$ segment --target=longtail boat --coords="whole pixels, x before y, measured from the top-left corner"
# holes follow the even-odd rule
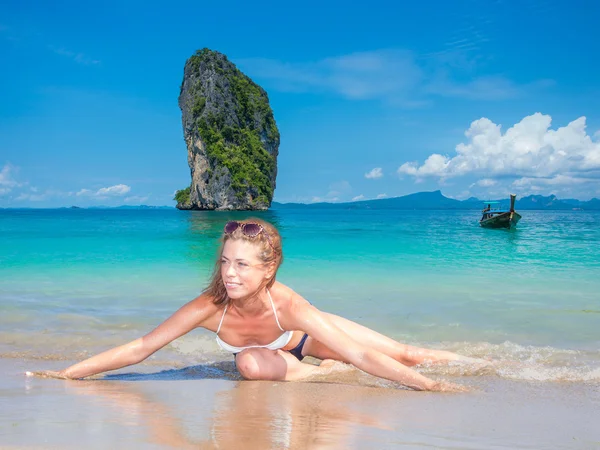
[[[516,227],[517,223],[521,219],[521,215],[515,211],[514,207],[515,205],[516,195],[512,194],[510,196],[510,209],[508,210],[500,208],[492,208],[492,205],[499,202],[487,202],[487,207],[482,212],[482,217],[480,220],[480,226],[488,228],[506,228],[508,229]]]

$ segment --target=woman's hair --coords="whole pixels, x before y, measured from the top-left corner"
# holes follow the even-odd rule
[[[225,243],[229,240],[245,240],[251,242],[257,247],[258,253],[258,258],[265,264],[274,264],[274,269],[273,276],[263,281],[256,292],[261,291],[264,287],[269,288],[275,283],[275,276],[283,260],[281,236],[275,227],[271,224],[263,220],[255,218],[250,218],[243,221],[237,221],[240,225],[235,231],[229,234],[224,232],[221,238],[221,245],[218,252],[218,256],[210,282],[208,286],[203,292],[211,296],[214,304],[219,305],[224,305],[228,304],[230,300],[226,291],[221,272],[221,262],[222,254]],[[257,235],[253,237],[245,235],[242,230],[243,224],[248,223],[259,224],[263,230]]]

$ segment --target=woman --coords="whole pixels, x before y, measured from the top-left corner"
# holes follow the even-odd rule
[[[90,358],[59,372],[48,371],[26,374],[71,379],[78,379],[139,363],[169,343],[197,327],[202,327],[216,333],[216,341],[224,350],[234,353],[236,366],[243,377],[250,380],[300,380],[326,371],[333,361],[325,361],[319,366],[303,363],[304,356],[312,356],[322,360],[336,360],[351,364],[367,373],[396,382],[416,390],[447,391],[465,390],[461,386],[429,379],[408,367],[427,361],[473,360],[450,352],[423,349],[402,344],[344,318],[320,311],[291,289],[274,279],[283,257],[281,238],[274,226],[259,219],[250,219],[242,222],[232,221],[225,225],[220,253],[210,284],[202,294],[182,307],[150,333],[143,337]]]

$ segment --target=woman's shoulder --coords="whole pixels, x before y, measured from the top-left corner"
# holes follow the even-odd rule
[[[276,280],[268,290],[271,296],[276,303],[284,302],[296,293],[290,287]]]
[[[291,308],[310,303],[299,294],[290,287],[280,282],[276,281],[270,289],[270,292],[275,302],[278,306],[278,308]]]
[[[300,317],[305,317],[307,312],[316,310],[311,303],[291,288],[277,281],[271,288],[272,297],[276,305],[277,311],[282,327],[287,330],[298,330],[302,329],[298,321]]]

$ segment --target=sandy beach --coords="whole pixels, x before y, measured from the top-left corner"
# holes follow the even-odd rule
[[[324,381],[291,383],[242,381],[211,377],[210,367],[200,366],[185,369],[162,371],[148,365],[121,370],[109,380],[69,381],[24,377],[24,371],[41,362],[4,359],[0,362],[1,379],[0,442],[3,448],[85,448],[94,449],[117,448],[298,449],[439,448],[449,449],[514,448],[547,449],[588,449],[600,446],[600,431],[597,426],[597,415],[600,405],[600,393],[597,386],[583,384],[518,382],[486,377],[461,377],[456,380],[473,388],[470,393],[450,394],[415,392],[389,387],[362,386],[352,382],[353,374],[332,375]]]

